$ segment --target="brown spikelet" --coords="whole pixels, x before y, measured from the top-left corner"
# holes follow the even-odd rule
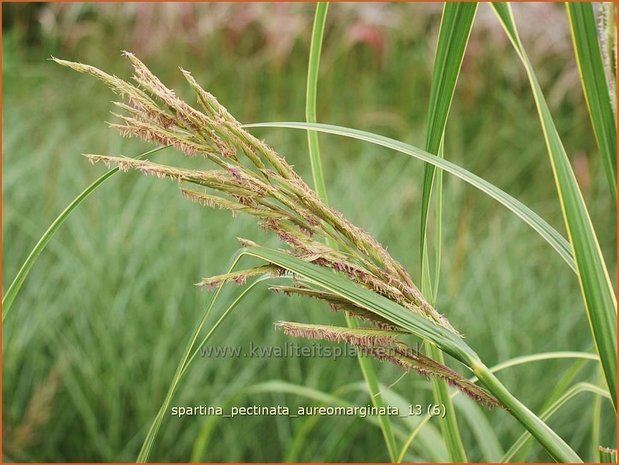
[[[239,212],[248,214],[258,218],[269,219],[286,219],[282,215],[263,208],[252,207],[256,203],[252,203],[248,197],[237,197],[235,201],[228,200],[217,196],[185,189],[180,189],[183,197],[206,207],[223,209],[231,211],[234,214]]]
[[[133,99],[129,99],[129,105],[122,102],[113,102],[114,105],[132,115],[135,119],[153,123],[167,129],[175,128],[175,121],[174,117],[162,110],[154,104],[152,106],[146,105],[141,101],[137,101]]]
[[[370,356],[375,358],[381,361],[386,361],[395,365],[403,370],[408,372],[412,368],[410,363],[397,354],[392,347],[386,347],[375,347],[364,350],[364,355]]]
[[[333,311],[343,311],[348,312],[354,317],[369,323],[379,329],[396,332],[400,329],[387,320],[369,311],[352,304],[347,300],[328,291],[321,291],[301,286],[270,286],[269,290],[289,296],[296,295],[311,297],[326,302]]]
[[[114,157],[92,154],[85,154],[89,161],[94,164],[100,161],[109,168],[115,166],[121,171],[125,171],[134,170],[139,171],[144,174],[154,176],[160,178],[168,178],[179,182],[190,177],[195,177],[195,174],[187,170],[183,170],[153,163],[145,160],[141,160],[123,157]]]
[[[55,61],[56,63],[74,70],[80,73],[88,74],[103,82],[115,92],[122,95],[126,95],[130,90],[130,85],[124,81],[112,75],[110,75],[93,66],[75,62],[73,62],[52,57],[51,60]]]
[[[341,304],[330,303],[329,306],[333,311],[340,312],[346,312],[353,317],[368,323],[379,329],[384,330],[397,332],[401,332],[401,329],[390,322],[390,321],[379,316],[374,313],[352,304],[348,303]]]
[[[402,363],[408,363],[411,368],[421,375],[431,377],[437,377],[442,379],[452,386],[456,388],[473,399],[489,407],[498,407],[503,405],[498,400],[482,388],[469,381],[458,373],[446,366],[439,363],[418,351],[408,347],[398,347],[395,352],[394,356],[401,359]]]
[[[189,71],[180,68],[184,76],[197,95],[198,101],[207,114],[217,117],[224,121],[230,122],[238,126],[241,126],[217,100],[214,96],[202,88],[193,77]]]
[[[145,141],[163,145],[171,145],[184,154],[191,157],[200,154],[208,158],[213,153],[213,148],[208,145],[197,142],[196,138],[180,129],[173,130],[169,126],[165,127],[159,126],[160,122],[147,121],[133,117],[126,116],[113,113],[113,115],[121,119],[124,124],[111,123],[108,125],[124,137],[137,137]]]
[[[275,328],[281,330],[286,334],[290,336],[325,340],[335,342],[343,342],[360,347],[372,347],[376,345],[388,345],[394,343],[396,334],[384,330],[361,328],[344,328],[325,325],[304,324],[292,322],[279,321],[275,324]]]
[[[273,219],[270,219],[265,221],[260,222],[260,226],[262,229],[274,232],[282,241],[297,248],[305,249],[311,241],[311,239],[309,235],[298,228],[290,227],[287,223]]]
[[[280,276],[284,273],[282,269],[273,265],[264,265],[244,270],[206,278],[205,278],[195,285],[201,287],[205,287],[210,290],[220,287],[226,283],[233,282],[240,285],[245,283],[248,278],[268,274],[272,276]]]

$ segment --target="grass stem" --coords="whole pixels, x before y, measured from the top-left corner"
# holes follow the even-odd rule
[[[511,393],[485,365],[481,363],[477,363],[473,368],[475,374],[493,394],[496,397],[504,404],[509,411],[536,439],[546,449],[553,459],[559,462],[575,463],[579,463],[583,460],[562,439],[538,417],[532,412],[515,397]]]
[[[306,119],[308,123],[317,123],[317,92],[319,68],[324,32],[329,4],[328,2],[317,2],[312,34],[307,78],[306,101]],[[318,133],[314,131],[307,131],[308,145],[314,187],[319,198],[323,201],[325,205],[329,205],[327,192],[322,165],[318,137]],[[372,404],[376,407],[382,407],[384,403],[380,394],[380,389],[378,379],[370,360],[359,355],[358,359],[359,365],[369,392]],[[379,416],[379,423],[391,462],[395,461],[397,448],[390,420],[385,416]],[[346,323],[349,328],[354,328],[358,324],[346,313]],[[332,238],[326,237],[326,243],[337,250],[337,245]]]

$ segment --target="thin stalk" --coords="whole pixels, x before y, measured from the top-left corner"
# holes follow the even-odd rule
[[[242,293],[233,301],[214,324],[201,341],[200,344],[196,344],[210,314],[221,292],[221,287],[216,292],[211,298],[199,322],[196,326],[190,339],[187,344],[162,404],[149,429],[136,461],[138,463],[147,463],[165,415],[168,410],[172,400],[189,366],[199,351],[200,347],[207,343],[217,329],[246,295],[259,283],[266,279],[263,277],[257,279],[244,289]],[[230,273],[236,266],[241,257],[238,251],[233,258],[233,262],[228,269]]]
[[[369,358],[358,355],[358,360],[371,400],[373,406],[379,409],[386,406],[380,393],[380,386],[377,376]],[[377,418],[391,462],[396,462],[397,446],[391,422],[387,416],[379,415]],[[346,321],[349,328],[353,328],[358,327],[357,322],[352,319],[348,313],[346,315]]]
[[[493,373],[517,366],[539,361],[566,359],[575,359],[585,361],[594,361],[599,362],[599,358],[593,354],[582,352],[571,352],[564,351],[560,352],[548,352],[518,357],[507,360],[488,369]],[[403,446],[398,457],[397,463],[401,463],[412,443],[421,430],[433,417],[427,414],[416,428],[410,434]],[[461,392],[456,390],[451,393],[450,398],[454,398]],[[476,376],[468,379],[473,382],[479,381]]]
[[[441,418],[439,422],[442,434],[444,439],[452,462],[460,463],[468,461],[458,425],[454,405],[446,382],[438,379],[432,379],[432,386],[433,395],[436,402],[442,404],[445,408],[445,416]],[[428,345],[428,349],[427,354],[433,359],[444,366],[445,363],[443,354],[439,349],[432,345]]]
[[[444,381],[439,379],[431,379],[434,401],[445,406],[445,416],[439,419],[440,427],[452,462],[467,462],[467,455],[462,440],[452,399],[449,394],[448,384]],[[441,242],[442,190],[442,170],[437,170],[436,197],[434,205],[435,243],[434,285],[431,278],[427,248],[427,241],[422,241],[423,254],[422,267],[422,294],[427,297],[430,304],[434,306],[436,302],[440,271]],[[445,362],[443,354],[436,346],[429,345],[425,353],[443,366]],[[438,152],[442,156],[442,143]]]
[[[306,93],[306,106],[305,110],[307,122],[317,123],[317,86],[319,70],[319,66],[324,32],[329,3],[327,2],[317,2],[311,40]],[[318,135],[315,131],[307,131],[310,161],[314,187],[319,197],[324,203],[328,205],[327,189],[325,184],[321,160],[319,148]]]
[[[583,392],[590,392],[594,394],[598,397],[604,397],[610,400],[610,395],[603,389],[590,383],[582,382],[576,384],[569,389],[561,396],[553,402],[540,414],[540,418],[545,421],[551,417],[555,413],[568,401],[577,395]],[[501,462],[506,462],[513,460],[514,456],[527,442],[530,438],[530,434],[525,431],[518,439],[510,449],[503,457]]]
[[[537,416],[532,412],[515,397],[510,392],[483,363],[477,363],[472,367],[475,374],[493,394],[496,397],[503,403],[508,410],[531,434],[548,452],[554,460],[559,462],[578,463],[582,462],[581,458],[550,428]]]
[[[2,300],[2,321],[4,321],[10,310],[14,301],[18,294],[23,284],[37,260],[49,242],[75,209],[101,185],[118,171],[118,168],[113,168],[93,182],[84,190],[61,212],[44,233],[35,245],[11,283]],[[143,153],[134,158],[139,159],[143,159],[151,155],[170,146],[162,146]]]
[[[310,123],[317,123],[317,94],[319,67],[325,26],[329,2],[318,2],[316,8],[311,40],[307,79],[306,100],[306,120]],[[318,137],[318,133],[314,131],[307,131],[308,145],[311,168],[314,185],[317,195],[327,206],[329,205],[327,192],[322,165]],[[372,404],[376,407],[383,407],[384,403],[380,394],[379,382],[370,360],[358,355],[358,362],[370,395]],[[379,416],[379,422],[391,462],[395,461],[397,447],[391,423],[387,416]],[[357,323],[346,313],[346,322],[348,327],[353,328],[357,327]],[[327,237],[326,241],[329,246],[337,250],[337,244],[331,237]]]
[[[481,361],[478,355],[465,341],[455,334],[430,322],[425,318],[412,312],[395,302],[370,290],[355,284],[345,277],[317,265],[302,260],[280,251],[257,246],[245,248],[243,254],[258,258],[285,269],[302,279],[344,298],[355,305],[366,309],[385,319],[404,330],[438,346],[443,351],[452,356],[473,371],[489,390],[503,405],[549,452],[557,461],[570,462],[582,462],[577,454],[549,427],[510,393]]]

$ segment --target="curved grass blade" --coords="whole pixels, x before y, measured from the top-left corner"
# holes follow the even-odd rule
[[[616,178],[617,166],[616,160],[617,150],[617,143],[616,124],[611,105],[611,99],[599,45],[595,20],[592,3],[582,3],[566,2],[566,5],[574,48],[582,85],[594,132],[613,199],[617,197],[617,182]]]
[[[442,142],[448,116],[463,58],[477,8],[477,2],[469,3],[445,3],[441,19],[432,79],[426,133],[426,151],[442,157]],[[420,246],[422,286],[422,292],[433,305],[437,294],[440,271],[442,190],[442,172],[438,172],[437,197],[435,206],[436,240],[435,246],[436,252],[434,282],[432,282],[427,250],[426,234],[428,225],[428,215],[435,174],[435,165],[425,164],[420,225]],[[466,462],[467,458],[456,418],[456,411],[450,398],[447,384],[439,379],[433,379],[432,383],[434,399],[437,403],[445,406],[446,416],[439,419],[440,425],[452,462]],[[445,363],[442,353],[434,347],[430,346],[426,353],[441,364]]]
[[[429,321],[425,318],[409,311],[404,307],[382,296],[352,282],[340,274],[316,265],[308,263],[277,250],[255,246],[244,249],[243,254],[261,259],[285,269],[303,279],[348,300],[358,306],[373,312],[409,332],[433,344],[465,365],[483,382],[486,387],[507,409],[544,447],[557,461],[582,462],[579,456],[551,429],[522,403],[500,382],[480,359],[476,352],[454,333]]]
[[[500,363],[492,367],[491,370],[494,373],[509,368],[534,362],[547,360],[570,359],[577,359],[594,361],[599,362],[599,357],[594,354],[585,352],[565,351],[559,351],[555,352],[548,352],[516,357]]]
[[[224,410],[238,402],[241,397],[253,394],[270,393],[279,393],[292,395],[314,401],[324,405],[343,407],[354,407],[356,404],[341,397],[335,392],[332,394],[305,386],[280,380],[271,380],[249,386],[238,391],[227,400],[223,406]],[[212,416],[207,418],[199,432],[193,447],[190,462],[194,463],[198,462],[202,462],[208,458],[205,455],[217,424],[222,418],[221,416]],[[376,427],[380,427],[380,424],[376,416],[364,416],[363,420]],[[289,452],[285,462],[298,462],[297,451],[293,450]],[[401,437],[403,437],[407,434],[400,428],[395,429]],[[318,416],[312,416],[307,419],[316,421],[321,418]]]
[[[243,127],[269,127],[299,129],[305,130],[310,129],[321,132],[343,136],[376,144],[408,155],[435,166],[457,177],[482,191],[509,209],[542,236],[557,252],[574,272],[576,269],[570,246],[563,236],[532,210],[513,197],[487,181],[459,166],[449,161],[397,140],[365,131],[344,127],[319,123],[289,122],[270,122],[264,123],[247,124]]]
[[[594,354],[582,352],[574,352],[563,351],[559,352],[549,352],[517,357],[507,360],[488,369],[493,373],[512,367],[526,364],[538,361],[564,359],[571,359],[599,361],[599,358]],[[427,414],[417,427],[410,434],[404,444],[398,457],[397,463],[401,463],[411,445],[416,437],[423,428],[433,418]],[[460,393],[459,391],[453,391],[451,395],[452,399]],[[479,379],[476,376],[469,378],[469,381],[475,382]]]
[[[575,260],[580,287],[595,346],[600,358],[615,410],[617,390],[617,320],[617,302],[591,220],[571,166],[531,63],[520,40],[510,6],[504,3],[493,3],[492,6],[510,39],[526,70],[535,100],[560,201],[563,217]]]
[[[399,304],[365,288],[353,282],[344,275],[314,264],[306,262],[281,251],[257,246],[244,249],[243,254],[255,257],[281,267],[302,278],[343,298],[360,307],[373,312],[395,324],[403,329],[436,345],[442,350],[469,367],[479,360],[477,354],[456,334],[407,309]]]
[[[422,421],[417,425],[417,427],[413,429],[407,439],[403,445],[399,455],[397,459],[396,463],[402,463],[406,454],[408,450],[411,446],[425,425],[428,424],[432,417],[427,414]],[[456,394],[452,393],[452,398]]]
[[[569,389],[570,389],[578,375],[586,365],[587,359],[577,359],[564,373],[555,383],[551,391],[544,401],[544,403],[538,411],[543,411],[550,407],[555,402]],[[528,441],[526,445],[521,448],[519,452],[515,456],[513,461],[522,463],[526,461],[532,442]],[[599,400],[599,397],[595,397],[595,401]],[[599,359],[595,359],[599,364]],[[501,454],[502,457],[505,454]]]
[[[496,429],[491,425],[482,408],[476,403],[466,396],[458,396],[455,403],[459,411],[459,415],[468,425],[468,430],[471,431],[482,454],[483,461],[487,463],[498,463],[504,453],[498,438]]]
[[[4,321],[10,310],[14,301],[27,277],[38,258],[49,242],[75,209],[93,192],[108,179],[118,171],[118,168],[113,168],[93,182],[72,201],[57,217],[43,234],[30,253],[10,285],[2,300],[2,321]],[[169,147],[163,146],[148,151],[139,155],[134,159],[144,159],[150,155]]]
[[[502,401],[505,406],[538,441],[543,446],[553,459],[559,462],[582,462],[582,459],[565,442],[534,413],[518,401],[485,365],[481,364],[474,367],[474,372],[495,397]]]
[[[541,413],[540,418],[545,421],[560,409],[565,403],[579,394],[585,392],[590,392],[598,396],[604,397],[612,401],[610,395],[604,390],[592,384],[584,382],[576,384],[566,392],[550,406]],[[500,461],[504,463],[510,461],[527,442],[531,439],[531,435],[527,432],[524,432],[506,453]]]
[[[215,304],[221,292],[221,287],[210,297],[210,301],[206,307],[187,344],[162,404],[158,412],[152,422],[138,456],[135,462],[144,463],[148,462],[153,447],[165,415],[182,379],[190,364],[199,352],[201,346],[207,343],[214,332],[225,319],[251,290],[258,284],[268,278],[262,277],[255,280],[243,290],[243,291],[226,309],[204,337],[198,345],[197,343],[198,339]],[[233,256],[232,263],[228,269],[228,273],[232,271],[236,266],[240,258],[240,253],[238,252]]]

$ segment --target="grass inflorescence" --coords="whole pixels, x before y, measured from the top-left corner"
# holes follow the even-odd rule
[[[57,63],[90,75],[104,82],[123,100],[116,105],[125,112],[116,116],[122,122],[109,125],[126,137],[136,137],[160,145],[170,145],[186,155],[203,157],[215,166],[207,170],[189,170],[142,160],[100,155],[87,155],[90,161],[113,165],[124,171],[132,170],[180,182],[183,196],[204,206],[226,209],[234,213],[246,213],[256,218],[262,228],[275,234],[285,245],[285,251],[296,258],[344,275],[353,282],[394,302],[458,337],[458,333],[444,316],[425,300],[404,267],[388,253],[384,247],[367,232],[348,221],[341,213],[326,205],[285,160],[266,144],[243,129],[241,125],[212,95],[201,88],[189,72],[180,70],[195,93],[201,112],[176,96],[175,92],[168,88],[133,54],[124,52],[134,68],[133,83],[112,76],[92,66],[55,59]],[[310,296],[325,301],[334,310],[342,310],[377,328],[312,328],[292,323],[281,323],[279,327],[289,334],[345,342],[366,347],[376,358],[390,361],[407,370],[412,368],[425,376],[439,377],[486,405],[493,406],[500,404],[493,396],[469,382],[456,372],[412,349],[396,338],[403,331],[391,322],[333,292],[311,288],[307,283],[294,281],[294,286],[274,290]],[[200,284],[211,289],[229,282],[244,283],[249,277],[266,274],[281,275],[286,271],[274,264],[263,266],[204,279]],[[328,238],[336,247],[323,242]],[[186,184],[194,185],[195,189],[187,189]],[[396,349],[385,353],[385,348]]]

